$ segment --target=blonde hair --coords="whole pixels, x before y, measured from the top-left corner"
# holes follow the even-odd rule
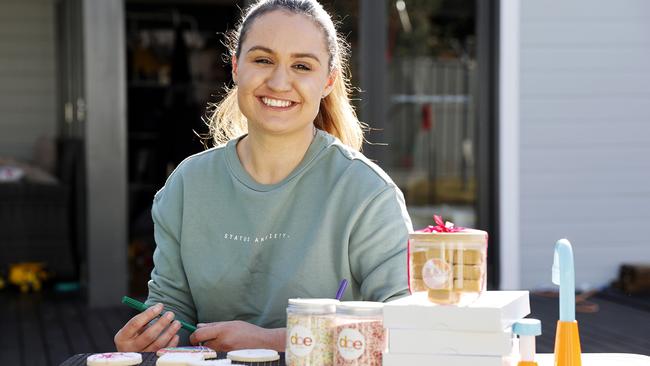
[[[364,140],[363,134],[367,126],[359,121],[355,111],[350,102],[351,89],[347,59],[348,47],[346,42],[338,37],[336,29],[330,16],[316,0],[261,0],[248,8],[239,24],[236,31],[230,32],[227,36],[227,40],[230,56],[239,58],[242,45],[253,21],[262,15],[275,10],[282,10],[304,15],[313,20],[323,31],[326,40],[329,56],[329,72],[337,71],[332,90],[321,102],[318,113],[314,121],[314,126],[331,134],[353,149],[360,151]],[[216,145],[221,145],[231,139],[247,133],[247,119],[241,112],[238,105],[237,94],[238,90],[235,84],[232,88],[227,88],[225,97],[219,102],[211,105],[210,116],[208,122],[210,136]]]

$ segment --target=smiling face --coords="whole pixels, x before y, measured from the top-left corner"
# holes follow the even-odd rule
[[[272,11],[254,20],[247,32],[238,58],[233,58],[233,78],[238,87],[237,97],[240,110],[248,120],[249,134],[262,133],[277,135],[303,134],[310,137],[313,122],[318,113],[321,98],[330,92],[335,74],[330,72],[328,67],[329,57],[323,31],[308,17],[283,11]]]

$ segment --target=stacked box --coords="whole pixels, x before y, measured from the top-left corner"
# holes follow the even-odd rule
[[[433,364],[457,366],[501,366],[514,362],[517,347],[516,339],[511,330],[512,324],[530,313],[529,295],[527,291],[486,291],[478,300],[466,307],[451,306],[434,304],[429,301],[427,292],[418,292],[408,297],[387,303],[384,307],[384,322],[388,335],[388,346],[383,358],[383,366],[392,366],[412,364],[423,365]]]

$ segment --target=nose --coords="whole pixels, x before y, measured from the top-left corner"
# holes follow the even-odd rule
[[[291,77],[287,71],[284,67],[279,66],[275,67],[267,80],[267,84],[269,88],[275,91],[289,91],[291,88]]]

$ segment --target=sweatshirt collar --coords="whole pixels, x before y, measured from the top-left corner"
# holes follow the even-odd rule
[[[237,144],[246,134],[231,140],[226,144],[226,159],[227,165],[231,173],[240,183],[253,190],[263,192],[271,191],[284,185],[302,173],[327,145],[331,143],[334,138],[326,132],[318,129],[302,160],[298,165],[288,176],[278,183],[272,184],[261,184],[255,181],[244,168],[238,156],[236,149]]]

